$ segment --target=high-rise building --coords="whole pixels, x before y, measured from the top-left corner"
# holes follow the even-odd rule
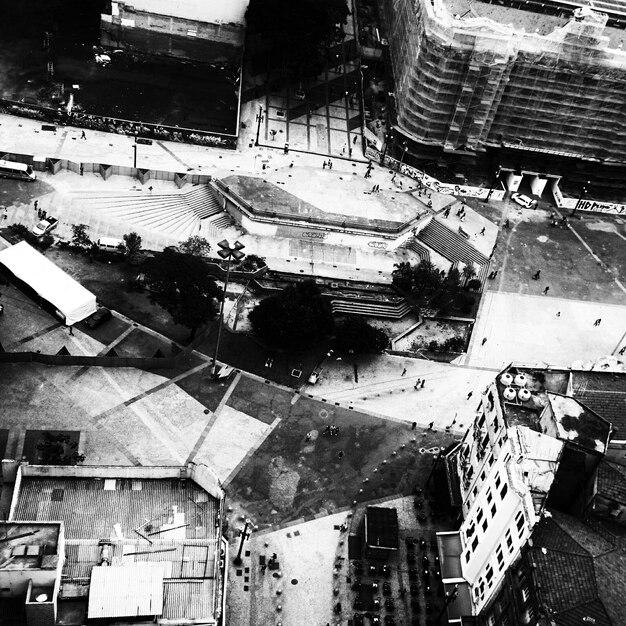
[[[388,36],[395,86],[396,129],[419,146],[467,154],[502,148],[527,154],[539,153],[608,164],[623,164],[626,160],[626,52],[621,48],[626,38],[626,2],[591,2],[589,7],[580,8],[566,0],[549,0],[545,2],[509,0],[488,1],[452,0],[391,0],[387,4]]]

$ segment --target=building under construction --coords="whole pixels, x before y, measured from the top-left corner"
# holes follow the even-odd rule
[[[626,38],[626,1],[593,0],[585,7],[563,0],[499,0],[492,2],[465,0],[390,0],[386,3],[390,53],[395,84],[395,129],[417,151],[478,157],[494,150],[501,154],[512,154],[525,166],[574,161],[589,169],[619,171],[626,162],[626,51],[621,49]]]

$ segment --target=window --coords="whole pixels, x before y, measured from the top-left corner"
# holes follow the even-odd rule
[[[482,525],[482,528],[483,532],[486,532],[488,524],[487,520],[485,520]]]
[[[488,504],[489,503],[491,503],[493,498],[492,497],[491,489],[488,489],[487,492],[487,496],[486,496]]]
[[[492,518],[495,517],[496,511],[496,507],[495,502],[491,507],[490,512],[491,510],[491,516]]]
[[[484,481],[486,477],[486,475],[484,471],[482,471],[480,477],[482,482],[483,481]]]
[[[493,578],[493,569],[491,565],[488,565],[486,569],[486,579],[488,584],[490,584]]]
[[[501,499],[504,499],[508,491],[508,487],[507,483],[504,483],[501,490],[500,491],[500,495]]]
[[[496,551],[496,556],[498,564],[498,569],[502,569],[504,562],[503,551],[502,546],[498,546],[497,550]]]
[[[477,517],[477,522],[480,523],[483,517],[483,512],[481,508],[478,508]]]
[[[490,453],[489,457],[488,457],[487,461],[490,467],[492,466],[494,462],[493,453]]]
[[[500,487],[501,481],[501,479],[499,475],[497,475],[495,481],[495,483],[496,489]]]
[[[513,552],[513,543],[512,539],[511,532],[510,530],[506,530],[505,536],[507,547],[508,552],[511,553]]]
[[[465,562],[468,564],[471,556],[471,554],[468,550],[465,555]]]
[[[515,521],[518,531],[521,531],[524,525],[524,516],[522,511],[518,511],[518,512],[515,517]]]
[[[478,545],[478,539],[479,538],[475,537],[471,545],[471,550],[474,551],[475,551]]]
[[[475,499],[477,497],[478,489],[476,485],[472,491],[472,494]]]

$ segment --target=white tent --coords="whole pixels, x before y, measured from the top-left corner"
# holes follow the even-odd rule
[[[42,298],[52,304],[65,319],[65,324],[72,325],[84,319],[96,311],[96,296],[82,286],[52,262],[25,242],[21,242],[10,247],[0,251],[0,263],[37,293]]]

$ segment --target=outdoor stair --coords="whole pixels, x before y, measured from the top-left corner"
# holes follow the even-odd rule
[[[424,246],[416,237],[411,238],[402,247],[415,253],[419,257],[421,261],[425,261],[430,262],[431,258],[429,249]]]
[[[208,185],[199,185],[187,191],[153,193],[137,192],[120,193],[120,192],[93,194],[87,192],[74,195],[74,201],[83,208],[96,211],[106,217],[126,222],[135,226],[152,230],[180,240],[186,239],[190,236],[200,232],[205,236],[222,237],[221,231],[234,225],[232,218],[222,207],[217,193]]]
[[[420,242],[451,261],[456,268],[460,263],[478,266],[477,277],[484,286],[489,267],[489,259],[472,246],[465,238],[433,218],[417,235]]]
[[[412,311],[407,302],[403,299],[396,303],[379,303],[368,301],[338,300],[335,299],[331,301],[331,309],[334,314],[344,314],[361,315],[394,319],[400,319]]]

